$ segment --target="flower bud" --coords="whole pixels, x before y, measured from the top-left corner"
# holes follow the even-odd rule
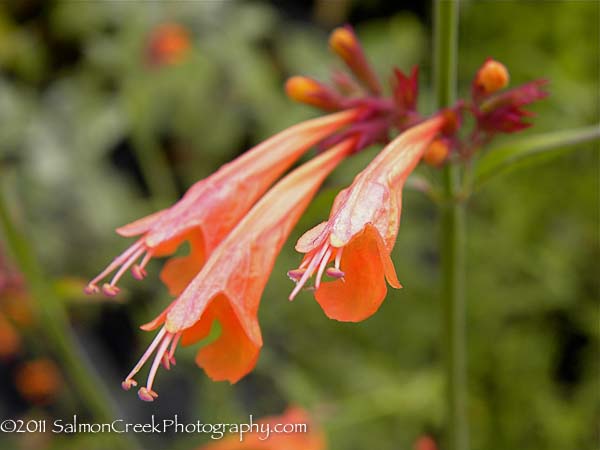
[[[478,71],[475,82],[478,88],[485,94],[491,94],[507,86],[509,81],[509,73],[506,67],[501,63],[492,59],[488,59]]]
[[[381,88],[378,78],[368,62],[358,39],[350,26],[337,27],[330,35],[329,44],[332,51],[338,55],[352,71],[356,78],[361,82],[374,94],[379,95]]]
[[[351,59],[353,52],[356,52],[360,50],[360,45],[355,35],[351,29],[346,27],[338,27],[330,34],[329,44],[332,50],[345,61]]]
[[[328,111],[340,109],[340,100],[337,94],[326,86],[319,82],[310,78],[301,76],[293,76],[286,81],[285,88],[286,94],[292,99],[299,102],[309,104]]]
[[[445,161],[449,153],[449,145],[445,140],[441,139],[437,139],[432,142],[426,150],[423,156],[425,163],[431,166],[438,167]]]

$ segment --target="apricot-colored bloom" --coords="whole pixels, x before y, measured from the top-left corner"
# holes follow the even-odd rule
[[[360,321],[372,315],[379,307],[387,292],[385,280],[393,287],[400,288],[390,254],[396,239],[400,220],[402,188],[406,179],[419,162],[426,148],[444,124],[443,116],[438,116],[407,130],[390,143],[363,171],[356,176],[351,186],[338,194],[334,202],[329,219],[305,233],[296,244],[296,250],[306,254],[299,268],[287,273],[297,284],[290,296],[291,301],[311,277],[315,273],[315,297],[328,317],[342,321]],[[336,280],[330,282],[320,283],[324,274]],[[334,261],[333,267],[326,268],[330,261]]]
[[[182,26],[176,23],[166,23],[155,28],[152,32],[147,44],[146,55],[148,63],[157,66],[174,64],[180,62],[184,57],[192,44],[188,30]]]
[[[325,450],[327,446],[324,434],[314,423],[305,411],[296,407],[289,407],[282,415],[265,417],[254,424],[255,428],[251,432],[244,434],[241,441],[239,435],[230,436],[220,441],[202,446],[197,450]]]
[[[21,395],[31,403],[40,404],[47,404],[53,401],[58,394],[63,384],[63,378],[57,366],[52,360],[44,358],[38,359],[26,362],[19,366],[15,373],[15,384],[18,391]]]
[[[183,241],[190,242],[191,252],[186,256],[172,259],[166,263],[160,276],[172,295],[178,295],[199,271],[207,257],[274,181],[282,175],[296,160],[312,146],[358,116],[358,111],[350,110],[306,121],[291,127],[273,136],[224,166],[210,176],[194,184],[179,201],[172,206],[117,229],[118,234],[126,237],[141,236],[136,242],[118,257],[101,273],[88,284],[86,292],[90,293],[99,291],[98,283],[116,271],[110,282],[104,284],[102,290],[107,295],[116,295],[119,290],[115,284],[130,267],[135,278],[142,279],[146,274],[145,267],[151,258],[172,254]]]
[[[325,178],[345,156],[352,151],[356,139],[348,139],[298,168],[281,180],[257,203],[213,252],[202,269],[174,302],[152,322],[141,328],[151,330],[163,325],[153,342],[123,383],[125,390],[138,384],[132,378],[156,350],[156,355],[149,374],[147,385],[139,390],[141,400],[151,401],[158,395],[151,389],[158,366],[162,362],[168,369],[179,339],[185,345],[194,343],[206,337],[214,321],[219,321],[221,332],[218,339],[198,351],[196,363],[215,381],[226,380],[235,383],[255,366],[262,343],[262,339],[257,317],[259,302],[277,255],[292,229]]]

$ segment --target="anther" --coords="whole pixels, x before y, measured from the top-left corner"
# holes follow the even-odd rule
[[[302,269],[298,268],[300,269],[295,269],[287,271],[287,275],[291,280],[296,281],[296,282],[300,280],[302,276],[306,271],[306,269]]]
[[[125,379],[121,384],[122,388],[127,391],[128,391],[133,387],[137,386],[138,383],[133,379]]]
[[[146,387],[143,387],[138,390],[138,397],[142,400],[147,402],[151,402],[158,397],[158,394],[152,390],[147,389]]]
[[[146,277],[147,273],[147,271],[140,265],[136,264],[132,266],[131,271],[132,274],[134,278],[138,280],[142,280]]]
[[[102,288],[102,292],[107,296],[113,297],[117,295],[120,291],[120,290],[121,289],[116,286],[106,283],[105,283]]]
[[[97,285],[89,283],[84,289],[84,293],[88,295],[95,294],[99,292],[100,290]]]
[[[334,267],[329,267],[325,272],[326,275],[332,278],[339,279],[343,278],[345,276],[345,272],[344,272],[339,269]]]
[[[163,367],[167,370],[170,370],[171,366],[171,363],[167,353],[165,353],[162,358],[161,363]]]

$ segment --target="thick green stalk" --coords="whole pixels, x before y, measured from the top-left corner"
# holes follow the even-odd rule
[[[111,422],[117,417],[115,405],[111,404],[105,388],[103,382],[90,365],[89,361],[72,332],[63,304],[46,281],[43,271],[32,251],[26,237],[12,220],[2,195],[0,195],[0,233],[4,238],[7,248],[25,279],[39,318],[39,323],[52,350],[59,359],[82,403],[93,415],[94,419],[101,423]],[[115,447],[129,450],[139,448],[131,438],[123,434],[111,434],[107,438]]]
[[[447,394],[446,449],[451,450],[468,450],[468,439],[467,388],[466,365],[466,349],[467,345],[465,315],[466,306],[465,295],[465,204],[457,199],[460,188],[460,168],[456,163],[446,165],[443,171],[443,194],[444,200],[441,204],[441,232],[440,239],[442,300],[443,308],[443,347],[445,359]],[[456,78],[458,35],[458,0],[436,0],[434,8],[434,80],[437,108],[451,106],[456,100]]]

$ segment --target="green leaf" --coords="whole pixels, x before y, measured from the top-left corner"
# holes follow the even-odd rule
[[[600,139],[600,126],[589,126],[576,129],[547,133],[531,136],[515,141],[508,145],[492,149],[479,160],[474,177],[474,184],[475,190],[479,189],[484,183],[493,177],[525,166],[535,162],[540,162],[563,153],[564,151],[576,149],[578,144]]]

